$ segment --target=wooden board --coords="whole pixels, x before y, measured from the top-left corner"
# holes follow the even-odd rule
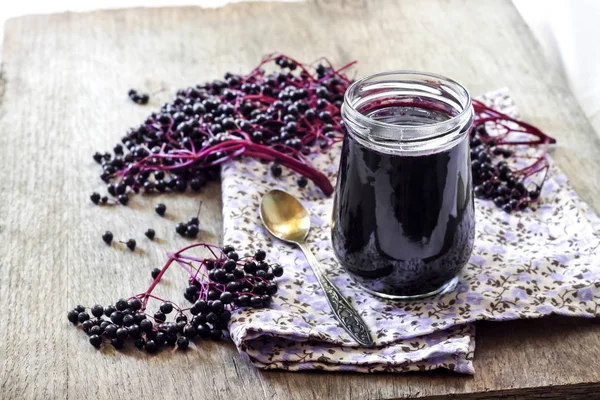
[[[211,10],[196,8],[139,9],[24,17],[7,22],[4,45],[0,123],[0,283],[0,399],[114,398],[175,399],[439,398],[449,393],[467,399],[532,398],[595,398],[600,391],[600,327],[597,322],[560,319],[479,324],[474,378],[445,372],[398,375],[374,375],[260,372],[245,362],[231,344],[202,343],[185,353],[167,351],[153,357],[136,351],[93,350],[84,334],[67,323],[66,311],[76,304],[112,303],[116,298],[141,292],[150,282],[150,269],[163,264],[165,252],[189,242],[176,236],[173,223],[194,216],[199,197],[205,200],[200,239],[218,243],[221,230],[219,186],[214,184],[200,196],[134,197],[130,207],[98,208],[87,199],[91,191],[103,188],[98,179],[99,168],[90,157],[95,150],[109,149],[130,126],[140,123],[150,111],[169,99],[176,88],[221,76],[225,71],[246,72],[266,53],[279,50],[306,61],[326,55],[338,65],[357,59],[359,74],[391,69],[416,69],[442,73],[463,82],[474,94],[508,85],[524,117],[560,140],[554,157],[582,198],[600,212],[600,144],[560,75],[546,64],[526,25],[508,0],[486,1],[471,0],[365,1],[347,1],[238,4]],[[168,89],[152,98],[150,106],[137,107],[125,95],[130,87],[149,90]],[[121,245],[106,247],[99,237],[108,228],[120,239],[136,238],[140,249],[132,254]],[[180,299],[183,276],[172,273],[159,292]],[[151,209],[160,200],[168,205],[168,217],[162,220]],[[161,241],[150,243],[142,234],[147,227],[154,227]]]

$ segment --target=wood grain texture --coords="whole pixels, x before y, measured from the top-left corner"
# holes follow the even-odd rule
[[[200,239],[218,243],[221,230],[219,186],[214,184],[201,195],[134,197],[130,207],[99,208],[89,203],[88,194],[102,187],[91,154],[98,149],[109,149],[127,129],[170,98],[175,89],[233,72],[248,72],[264,53],[279,50],[305,61],[326,55],[338,65],[357,59],[359,75],[390,69],[416,69],[440,73],[457,79],[475,93],[508,85],[524,118],[560,140],[553,155],[582,198],[600,212],[600,144],[559,73],[546,65],[528,29],[508,0],[346,1],[285,4],[275,3],[238,4],[212,10],[193,8],[140,9],[25,17],[11,20],[6,25],[0,122],[0,278],[0,399],[138,399],[284,399],[409,398],[512,399],[600,399],[600,327],[596,321],[554,318],[506,323],[487,323],[478,325],[476,360],[477,375],[470,377],[443,372],[399,375],[373,375],[261,372],[249,365],[230,343],[202,343],[185,353],[166,351],[154,357],[130,349],[120,352],[92,349],[82,331],[72,328],[64,316],[74,304],[112,303],[116,298],[141,292],[150,282],[150,269],[163,264],[166,252],[188,243],[174,234],[174,223],[194,215],[200,198],[205,199]],[[138,107],[125,97],[129,87],[151,90],[168,89],[152,98],[150,106]],[[118,239],[136,238],[140,250],[132,254],[121,245],[105,246],[99,235],[109,228]],[[182,300],[182,274],[170,273],[158,293]],[[161,219],[151,209],[160,200],[168,204],[167,218]],[[161,240],[153,244],[143,237],[143,231],[152,226]]]

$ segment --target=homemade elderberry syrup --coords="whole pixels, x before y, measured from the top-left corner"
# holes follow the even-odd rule
[[[400,299],[424,297],[452,289],[459,271],[466,265],[473,247],[475,223],[468,141],[473,115],[469,94],[461,85],[442,76],[400,71],[369,76],[354,83],[346,93],[342,113],[347,132],[343,144],[334,203],[332,231],[333,248],[341,264],[366,290],[383,297]]]

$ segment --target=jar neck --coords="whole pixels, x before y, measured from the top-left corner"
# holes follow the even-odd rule
[[[447,78],[438,75],[405,71],[398,71],[367,76],[353,83],[346,92],[341,112],[349,134],[363,145],[377,151],[402,155],[417,155],[441,152],[454,146],[468,134],[473,120],[473,110],[470,96],[463,86]]]

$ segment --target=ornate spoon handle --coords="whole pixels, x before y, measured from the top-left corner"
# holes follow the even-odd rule
[[[337,319],[346,330],[360,345],[369,347],[374,344],[370,334],[368,328],[358,313],[347,300],[343,297],[339,291],[329,280],[323,272],[316,258],[307,246],[303,243],[297,243],[303,252],[308,262],[315,274]]]

